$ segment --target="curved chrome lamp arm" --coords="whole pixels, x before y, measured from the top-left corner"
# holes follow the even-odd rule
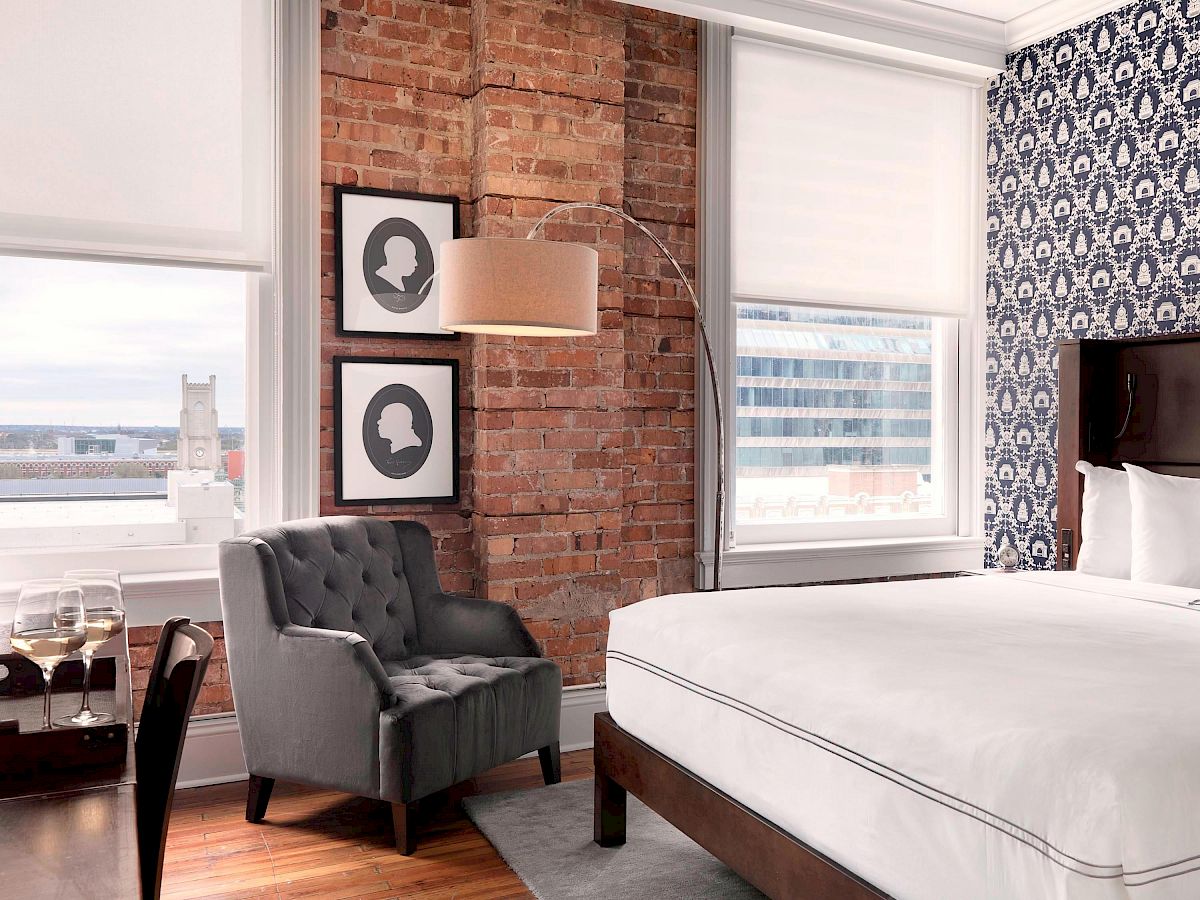
[[[548,220],[561,213],[576,209],[591,209],[606,212],[632,225],[649,238],[674,269],[685,288],[694,310],[712,388],[716,423],[716,489],[713,579],[714,590],[722,590],[722,556],[724,544],[725,472],[725,442],[726,430],[722,404],[720,383],[704,317],[694,289],[677,260],[660,239],[642,223],[621,209],[596,202],[571,202],[559,205],[550,210],[533,225],[526,237],[533,240]]]

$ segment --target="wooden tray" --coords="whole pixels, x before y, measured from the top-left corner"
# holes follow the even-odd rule
[[[35,774],[86,768],[99,777],[109,771],[119,772],[126,762],[132,718],[127,649],[123,639],[111,642],[94,660],[90,703],[93,710],[112,713],[116,719],[114,723],[77,728],[57,727],[42,729],[43,675],[36,665],[11,651],[5,626],[0,626],[0,700],[0,794],[4,793],[3,786]],[[80,707],[83,668],[81,660],[69,660],[57,666],[52,683],[52,719],[77,712]]]

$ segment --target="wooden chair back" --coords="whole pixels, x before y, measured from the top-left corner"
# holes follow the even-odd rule
[[[212,637],[185,617],[173,617],[163,625],[146,692],[136,739],[137,805],[138,839],[143,899],[154,900],[159,897],[166,837],[177,776],[188,724],[214,645]]]

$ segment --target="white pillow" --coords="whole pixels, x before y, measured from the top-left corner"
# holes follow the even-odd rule
[[[1132,555],[1131,576],[1133,580],[1195,588],[1200,588],[1200,555],[1197,551],[1197,540],[1200,535],[1200,479],[1157,474],[1131,464],[1123,464],[1129,476],[1129,484],[1132,507]]]
[[[1127,579],[1131,577],[1132,540],[1130,476],[1121,470],[1094,466],[1086,461],[1078,461],[1075,469],[1085,476],[1081,521],[1081,546],[1076,566],[1078,572],[1110,578]]]

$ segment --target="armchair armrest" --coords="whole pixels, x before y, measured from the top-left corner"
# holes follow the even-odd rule
[[[378,796],[379,761],[378,736],[381,711],[395,704],[395,692],[369,643],[357,633],[288,625],[270,630],[253,654],[243,653],[236,659],[240,669],[233,685],[245,758],[251,774],[289,780],[370,796]]]
[[[367,640],[357,633],[288,624],[279,629],[281,661],[286,669],[303,679],[302,670],[318,670],[322,682],[328,685],[328,694],[335,704],[345,702],[348,690],[360,695],[368,685],[373,685],[379,708],[390,706],[395,696],[390,680]]]
[[[414,599],[421,649],[428,654],[469,654],[493,657],[540,657],[541,653],[536,642],[522,623],[516,610],[504,603],[438,592]]]

